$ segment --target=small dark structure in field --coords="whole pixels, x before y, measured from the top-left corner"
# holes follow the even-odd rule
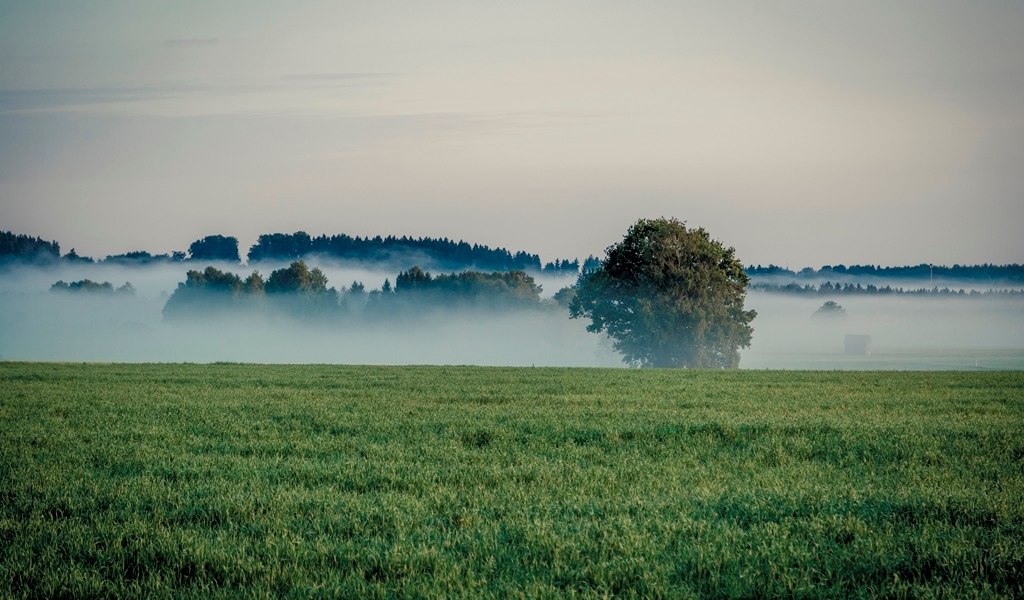
[[[871,339],[870,335],[860,334],[847,334],[844,339],[844,348],[845,354],[850,355],[866,356],[870,355],[870,347]]]

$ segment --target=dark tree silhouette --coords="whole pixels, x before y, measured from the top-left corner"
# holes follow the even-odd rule
[[[832,300],[827,300],[822,306],[818,308],[812,316],[816,318],[833,319],[845,317],[847,314],[845,309],[836,302]]]
[[[250,262],[269,260],[293,260],[309,256],[322,256],[334,259],[383,263],[394,263],[417,260],[443,268],[468,268],[501,271],[523,270],[542,271],[540,256],[521,251],[513,253],[504,248],[491,248],[485,245],[471,244],[461,240],[457,242],[444,238],[421,238],[386,236],[362,237],[343,234],[312,237],[301,231],[293,234],[278,233],[261,235],[249,251],[248,258]],[[578,270],[578,261],[558,259],[557,263],[560,271]],[[555,263],[549,264],[552,271]]]
[[[196,260],[213,261],[240,262],[237,238],[218,235],[212,235],[193,242],[189,248],[190,260]]]
[[[17,234],[7,231],[0,231],[0,261],[10,261],[47,263],[57,261],[60,257],[60,245],[55,241],[47,241],[40,238]]]
[[[68,283],[61,280],[54,283],[49,290],[52,292],[78,292],[108,294],[113,294],[115,290],[113,286],[110,282],[96,282],[89,279],[82,280]],[[116,291],[128,294],[134,294],[134,289],[127,281],[125,285],[117,289]]]
[[[186,275],[186,281],[179,284],[164,306],[163,313],[165,319],[172,320],[188,317],[215,316],[238,308],[246,286],[239,276],[232,273],[221,271],[209,265],[204,271],[189,270]]]
[[[433,301],[450,303],[455,302],[471,302],[494,305],[530,305],[539,303],[541,288],[532,277],[522,271],[484,273],[477,271],[471,271],[433,276],[418,267],[413,267],[408,271],[400,273],[396,279],[394,296],[399,300],[407,300],[427,303]]]

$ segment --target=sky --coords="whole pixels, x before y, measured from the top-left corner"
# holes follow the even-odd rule
[[[754,2],[458,2],[38,1],[0,0],[0,228],[58,240],[63,249],[97,257],[138,249],[159,253],[186,249],[191,241],[210,234],[235,235],[245,251],[261,232],[437,236],[540,253],[543,260],[603,253],[637,218],[674,217],[707,229],[749,265],[1024,263],[1024,3],[1016,1]]]

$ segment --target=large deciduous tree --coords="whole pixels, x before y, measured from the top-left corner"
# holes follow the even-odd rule
[[[726,248],[702,228],[690,229],[677,219],[639,220],[630,228],[622,241],[608,248],[606,257],[596,268],[581,275],[569,309],[572,318],[589,317],[588,331],[606,331],[627,364],[648,367],[735,368],[739,363],[739,349],[749,346],[753,330],[750,323],[756,315],[755,311],[744,309],[745,292],[749,280],[732,247]]]

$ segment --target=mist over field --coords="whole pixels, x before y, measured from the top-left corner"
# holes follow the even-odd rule
[[[108,361],[121,362],[215,362],[398,364],[453,364],[617,367],[623,364],[606,336],[587,333],[585,320],[570,320],[566,310],[549,299],[555,291],[574,282],[574,278],[537,276],[545,300],[536,308],[430,307],[413,315],[323,321],[272,310],[258,313],[221,313],[189,322],[168,323],[162,318],[164,305],[188,269],[203,269],[207,263],[181,263],[133,267],[105,264],[63,264],[50,268],[8,268],[0,279],[0,358],[7,360]],[[746,306],[757,311],[752,346],[742,352],[741,368],[907,369],[965,368],[1024,368],[1024,302],[1018,297],[955,298],[878,295],[835,296],[847,315],[832,320],[812,317],[828,296],[809,297],[750,291]],[[375,290],[406,266],[383,270],[325,261],[310,264],[324,270],[330,286],[340,289],[358,281]],[[58,279],[67,282],[83,280],[133,285],[135,294],[53,293],[49,289]],[[869,356],[844,355],[843,338],[848,334],[871,335]],[[262,263],[256,266],[215,265],[243,276],[258,269],[264,276],[285,263]]]
[[[167,324],[162,313],[168,297],[190,268],[203,269],[204,265],[167,265],[128,267],[98,264],[66,266],[50,269],[25,268],[8,270],[0,280],[0,358],[10,360],[108,361],[121,362],[201,362],[224,361],[286,363],[430,364],[463,364],[536,366],[616,366],[621,363],[605,337],[586,333],[584,322],[568,319],[565,310],[550,302],[532,310],[428,307],[414,317],[405,316],[387,321],[348,319],[343,322],[308,319],[273,310],[256,314],[219,314],[182,323]],[[339,288],[360,280],[368,289],[378,289],[387,277],[393,282],[397,271],[374,272],[326,263],[318,265],[328,276],[329,284]],[[136,290],[135,295],[51,292],[50,286],[58,280],[71,281],[86,279],[120,285],[129,281]],[[243,275],[254,270],[231,265],[217,266]],[[258,269],[265,274],[282,265],[262,263]],[[541,278],[540,282],[561,283],[555,278]],[[544,295],[556,291],[545,286]]]
[[[934,369],[1024,368],[1024,303],[1021,299],[990,296],[975,298],[885,295],[833,296],[846,312],[845,317],[816,319],[813,315],[829,297],[804,297],[781,294],[749,292],[746,304],[758,311],[751,348],[743,353],[741,368],[861,369]],[[843,351],[846,334],[870,336],[870,353],[866,356],[848,355]]]

